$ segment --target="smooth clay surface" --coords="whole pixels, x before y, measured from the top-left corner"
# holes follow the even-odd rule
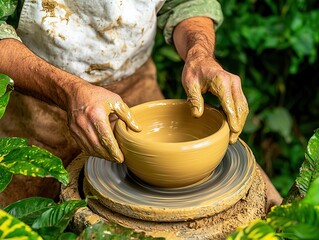
[[[125,159],[125,163],[129,169],[131,171],[142,180],[151,185],[166,188],[173,188],[187,186],[198,183],[209,176],[212,172],[220,163],[226,152],[229,141],[229,128],[224,113],[213,107],[206,105],[203,116],[199,118],[192,117],[189,105],[185,100],[177,100],[168,99],[145,103],[131,108],[139,126],[143,130],[139,133],[128,129],[123,121],[119,120],[115,126],[115,134]]]

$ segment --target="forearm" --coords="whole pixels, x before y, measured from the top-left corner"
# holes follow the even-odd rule
[[[25,94],[30,95],[51,104],[54,104],[65,110],[68,100],[67,89],[72,89],[85,83],[84,81],[74,76],[51,65],[37,56],[24,45],[20,42],[14,39],[4,39],[0,41],[0,72],[7,75],[14,80],[14,85],[16,90]]]
[[[173,33],[173,39],[175,47],[180,56],[185,60],[188,54],[196,54],[194,55],[203,54],[212,57],[214,54],[215,38],[214,23],[211,19],[204,17],[193,17],[195,18],[190,18],[183,21],[176,26]]]
[[[204,110],[204,99],[202,94],[209,92],[218,97],[222,107],[227,117],[228,123],[230,127],[230,142],[231,144],[236,142],[242,130],[249,111],[247,101],[243,93],[241,86],[241,81],[239,77],[226,71],[219,65],[214,57],[214,45],[215,41],[214,22],[208,18],[199,17],[187,19],[179,23],[175,28],[173,35],[175,47],[180,55],[185,61],[185,63],[182,74],[182,83],[187,95],[188,100],[194,117],[201,117]]]

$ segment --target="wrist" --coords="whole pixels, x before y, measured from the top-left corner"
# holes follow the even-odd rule
[[[193,45],[188,51],[186,57],[186,59],[195,58],[212,58],[213,56],[213,51],[204,46],[198,45]]]

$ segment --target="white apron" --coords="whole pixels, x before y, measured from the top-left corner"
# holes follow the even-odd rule
[[[145,63],[150,56],[152,49],[156,32],[156,14],[165,1],[161,0],[40,0],[26,0],[23,7],[17,31],[24,44],[39,56],[55,66],[80,77],[89,82],[100,85],[104,85],[130,75],[138,68]]]

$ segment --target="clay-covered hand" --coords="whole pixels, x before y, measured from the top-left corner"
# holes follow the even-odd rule
[[[123,155],[113,134],[109,119],[109,114],[114,113],[125,122],[128,127],[135,131],[140,131],[128,107],[119,96],[101,87],[95,86],[83,80],[48,63],[36,55],[20,42],[14,39],[4,39],[0,41],[0,72],[4,73],[11,77],[15,82],[15,88],[21,92],[30,95],[48,103],[56,105],[67,112],[68,116],[68,123],[71,133],[81,148],[91,155],[119,162],[123,162]],[[18,71],[11,66],[19,66]]]
[[[123,155],[114,136],[111,125],[110,126],[109,115],[114,112],[118,117],[120,119],[124,121],[128,127],[134,131],[140,131],[140,130],[129,108],[123,101],[120,96],[103,88],[89,84],[84,84],[83,86],[77,87],[72,96],[68,97],[69,101],[68,120],[69,127],[72,134],[81,148],[91,155],[120,163],[124,161]]]
[[[243,93],[241,86],[241,81],[239,77],[226,71],[218,64],[214,58],[201,53],[190,51],[185,60],[185,64],[182,77],[182,83],[187,95],[191,108],[193,116],[199,117],[203,114],[204,106],[203,108],[204,102],[202,94],[209,92],[217,96],[226,115],[230,128],[230,142],[231,144],[236,142],[243,128],[249,111],[247,101]]]

